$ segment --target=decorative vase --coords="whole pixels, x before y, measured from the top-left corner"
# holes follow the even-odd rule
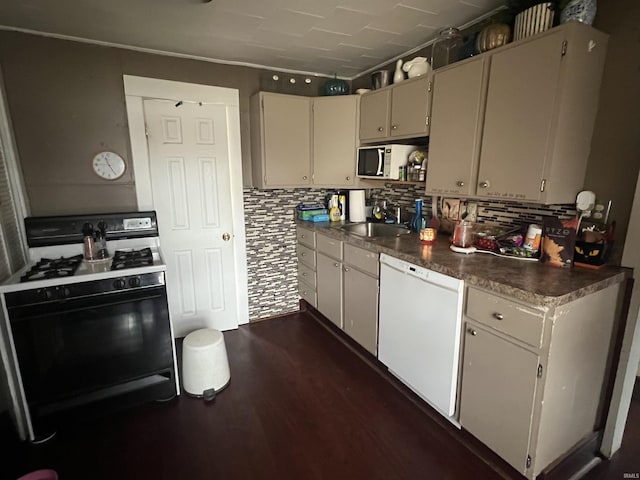
[[[477,38],[476,47],[478,52],[481,53],[504,45],[510,42],[511,38],[511,27],[504,23],[494,23],[483,28]]]
[[[324,94],[328,96],[343,95],[349,94],[350,88],[348,82],[344,80],[338,79],[337,80],[337,76],[332,79],[326,81],[323,87]]]
[[[397,60],[396,65],[396,67],[393,78],[393,83],[395,84],[400,82],[404,80],[405,78],[404,73],[402,67],[403,61],[401,60]]]
[[[592,26],[596,13],[597,7],[597,0],[571,0],[562,10],[560,16],[560,22],[565,23],[572,20],[578,21]]]

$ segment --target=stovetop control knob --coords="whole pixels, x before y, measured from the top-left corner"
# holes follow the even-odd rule
[[[46,288],[38,290],[38,295],[44,300],[50,300],[54,298],[54,294],[52,290],[53,289],[47,289]]]
[[[130,277],[128,282],[130,286],[130,287],[137,288],[135,287],[140,287],[141,283],[141,280],[139,276],[133,276],[135,277]]]
[[[66,287],[60,286],[62,287],[57,287],[57,297],[60,298],[65,298],[69,297],[70,293],[71,293],[68,287]]]
[[[119,289],[124,289],[126,286],[126,282],[123,278],[119,278],[114,281],[114,288]]]

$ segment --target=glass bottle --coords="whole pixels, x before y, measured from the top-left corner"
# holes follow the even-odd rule
[[[458,51],[462,44],[462,36],[458,28],[450,27],[441,30],[432,46],[432,50],[431,65],[433,70],[447,65],[454,62],[458,59]]]
[[[422,212],[423,200],[421,199],[415,199],[415,212],[412,218],[410,226],[412,231],[416,233],[419,233],[423,226]]]

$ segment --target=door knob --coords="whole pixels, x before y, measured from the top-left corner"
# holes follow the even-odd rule
[[[225,232],[222,236],[222,239],[225,241],[229,241],[231,237],[230,234]]]

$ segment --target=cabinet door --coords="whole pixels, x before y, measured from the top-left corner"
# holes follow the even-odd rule
[[[316,280],[317,278],[317,309],[325,316],[340,328],[343,328],[342,312],[343,300],[342,269],[342,263],[318,252],[317,257]]]
[[[391,96],[391,89],[384,89],[384,90],[363,95],[360,101],[360,140],[363,141],[381,139],[389,136],[389,112]]]
[[[539,357],[535,354],[468,323],[465,339],[460,412],[460,423],[466,429],[519,471],[525,474],[529,445]]]
[[[378,319],[378,280],[351,267],[344,266],[344,331],[373,355],[377,355]]]
[[[314,185],[339,186],[353,186],[355,182],[356,154],[358,117],[358,104],[359,96],[349,95],[350,96],[320,97],[313,99],[313,181]]]
[[[263,94],[262,112],[263,116],[263,157],[265,177],[265,186],[296,186],[309,185],[311,181],[311,104],[309,97],[275,94]]]
[[[429,119],[431,91],[431,76],[429,75],[413,80],[406,80],[398,85],[394,85],[392,89],[390,131],[390,136],[395,137],[418,136],[426,136],[429,132]]]
[[[486,90],[485,67],[486,59],[478,59],[434,74],[433,82],[432,117],[429,145],[429,156],[427,168],[426,187],[427,191],[436,194],[455,194],[474,195],[475,191],[482,125],[484,94]]]
[[[492,55],[488,88],[477,194],[483,196],[522,200],[540,200],[544,168],[548,159],[554,132],[556,107],[559,101],[557,97],[562,56],[563,32],[559,32]]]

